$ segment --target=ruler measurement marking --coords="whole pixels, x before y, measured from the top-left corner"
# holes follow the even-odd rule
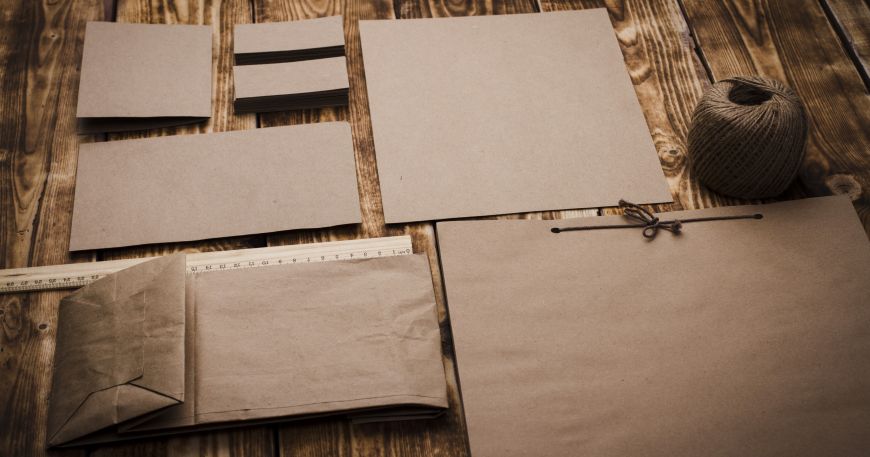
[[[410,236],[400,236],[299,245],[247,249],[188,254],[186,271],[192,273],[201,273],[277,265],[309,263],[403,255],[412,254]],[[74,288],[81,287],[112,273],[149,259],[129,259],[123,260],[85,263],[6,270],[0,270],[0,293],[19,292]]]

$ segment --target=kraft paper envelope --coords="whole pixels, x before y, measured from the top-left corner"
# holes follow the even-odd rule
[[[181,241],[360,223],[360,214],[351,131],[347,122],[334,122],[210,134],[188,135],[82,144],[80,148],[70,243],[71,251]]]
[[[86,28],[77,106],[78,130],[82,133],[105,132],[154,128],[201,121],[211,116],[212,78],[212,42],[210,26],[89,22]]]
[[[849,200],[842,197],[828,197],[790,202],[664,214],[661,219],[761,213],[764,219],[684,223],[682,236],[663,232],[650,242],[636,229],[612,229],[551,233],[550,228],[624,223],[620,216],[556,221],[483,221],[438,223],[437,232],[471,450],[474,457],[534,455],[559,456],[865,456],[870,446],[870,244]]]
[[[349,84],[345,56],[332,58],[283,63],[237,66],[233,68],[235,89],[234,108],[236,112],[260,112],[333,106],[347,105]]]
[[[234,25],[234,52],[236,65],[260,64],[303,60],[341,56],[345,55],[345,46],[342,16],[332,16],[321,18],[288,22],[245,24]]]
[[[423,254],[362,260],[253,268],[188,275],[185,288],[182,257],[180,271],[163,284],[165,293],[186,294],[186,300],[171,301],[172,314],[186,313],[186,336],[185,355],[166,356],[165,362],[185,366],[172,373],[184,373],[183,403],[154,413],[132,400],[127,407],[133,412],[113,421],[92,422],[55,440],[51,444],[75,445],[338,414],[381,421],[432,416],[447,407],[445,374],[442,365],[440,335],[428,262]],[[77,341],[103,336],[101,350],[130,345],[116,334],[101,334],[102,323],[118,321],[100,318],[99,312],[118,305],[99,302],[96,295],[93,301],[100,308],[78,319],[78,338],[63,332],[58,340],[59,355]],[[56,376],[53,397],[71,389],[67,382],[82,391],[103,386],[86,377],[76,382]],[[90,354],[91,345],[77,350],[88,354],[84,361],[101,361],[100,353]],[[124,420],[128,422],[91,434],[92,430]],[[91,363],[80,368],[83,373],[96,364]],[[60,315],[65,320],[74,320],[67,314]],[[100,280],[88,288],[100,287]],[[168,302],[161,311],[171,308]]]
[[[184,364],[185,318],[184,308],[185,262],[183,255],[174,255],[146,262],[101,279],[63,299],[60,305],[52,388],[48,418],[48,439],[50,445],[57,445],[95,432],[135,417],[180,403],[185,400]]]
[[[671,201],[671,197],[621,53],[605,9],[584,11],[391,21],[359,21],[370,111],[386,222],[391,223],[609,205],[621,198],[640,203]]]

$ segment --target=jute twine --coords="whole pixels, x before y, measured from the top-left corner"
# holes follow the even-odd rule
[[[720,193],[731,196],[751,199],[773,197],[782,193],[795,178],[804,157],[807,133],[807,122],[801,101],[793,91],[778,81],[753,76],[733,78],[719,81],[706,91],[695,110],[688,136],[688,150],[694,173],[703,184]]]

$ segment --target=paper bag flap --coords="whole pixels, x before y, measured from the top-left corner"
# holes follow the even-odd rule
[[[182,401],[184,388],[184,301],[185,255],[174,255],[146,262],[98,280],[62,300],[59,311],[57,340],[48,421],[49,445],[59,445],[123,421]]]

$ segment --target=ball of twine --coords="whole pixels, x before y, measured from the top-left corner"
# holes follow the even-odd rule
[[[700,181],[713,190],[729,196],[752,199],[773,197],[782,193],[795,178],[804,157],[808,127],[802,103],[793,91],[778,81],[754,76],[733,78],[719,81],[705,92],[694,112],[688,136],[688,148],[693,171]]]

